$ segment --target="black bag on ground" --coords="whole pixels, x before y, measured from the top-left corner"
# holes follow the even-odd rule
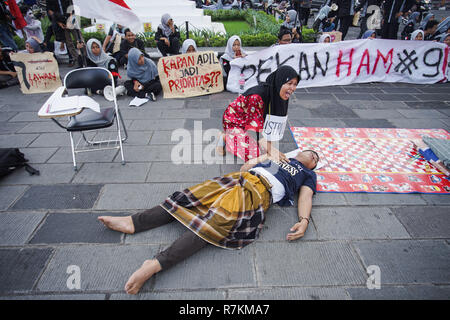
[[[33,168],[27,163],[28,161],[24,156],[24,155],[19,149],[15,148],[0,148],[0,177],[6,176],[16,169],[16,168],[25,167],[25,170],[31,174],[29,175],[39,175],[40,173],[39,171]]]

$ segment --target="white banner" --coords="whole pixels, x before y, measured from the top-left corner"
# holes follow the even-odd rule
[[[371,39],[353,40],[332,43],[294,44],[273,46],[245,57],[232,60],[226,89],[232,92],[239,92],[239,81],[243,73],[245,80],[244,91],[264,81],[268,75],[282,65],[288,65],[292,67],[299,73],[300,77],[298,88],[307,87],[315,87],[370,82],[400,82],[424,84],[436,83],[446,78],[449,48],[443,43],[428,41],[417,41]]]

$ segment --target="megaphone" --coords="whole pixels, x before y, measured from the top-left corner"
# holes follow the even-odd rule
[[[111,85],[109,85],[104,87],[103,92],[105,99],[112,102],[114,99],[113,89]],[[116,97],[124,95],[126,92],[126,88],[122,85],[117,87],[116,88]]]

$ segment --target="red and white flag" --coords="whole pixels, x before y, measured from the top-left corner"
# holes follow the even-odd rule
[[[78,6],[80,10],[79,15],[88,18],[93,18],[107,20],[129,28],[135,31],[139,31],[142,29],[142,25],[138,17],[131,9],[124,0],[73,0],[74,6]]]

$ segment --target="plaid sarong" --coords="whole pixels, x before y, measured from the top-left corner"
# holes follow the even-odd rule
[[[265,213],[270,206],[271,198],[270,190],[271,186],[264,177],[259,177],[248,172],[236,172],[209,180],[179,192],[175,192],[164,201],[161,205],[164,209],[198,236],[212,244],[223,248],[234,249],[240,249],[257,239],[265,220]]]

